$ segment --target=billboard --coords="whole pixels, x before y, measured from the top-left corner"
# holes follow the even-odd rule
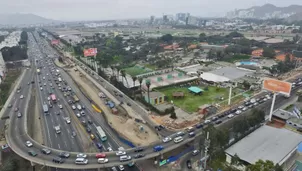
[[[84,49],[83,53],[84,51],[84,57],[93,56],[95,56],[97,53],[97,48],[91,48],[87,49]]]
[[[54,40],[52,40],[51,43],[52,45],[56,45],[59,44],[60,41],[56,39]]]
[[[269,78],[265,78],[263,81],[263,89],[270,91],[276,93],[274,92],[280,93],[287,96],[291,96],[290,95],[292,84],[288,82],[278,80]]]

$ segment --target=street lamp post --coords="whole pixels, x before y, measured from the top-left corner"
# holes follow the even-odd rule
[[[209,132],[207,132],[207,136],[204,143],[205,147],[205,152],[204,150],[205,156],[204,162],[204,166],[203,168],[201,163],[200,167],[200,171],[205,171],[207,167],[207,160],[208,150],[210,146]],[[202,160],[202,154],[201,156],[201,162]]]

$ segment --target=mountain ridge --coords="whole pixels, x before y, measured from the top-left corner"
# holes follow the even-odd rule
[[[27,25],[46,24],[57,23],[61,22],[59,21],[46,18],[30,13],[0,13],[0,25],[10,25],[14,26]]]
[[[302,12],[302,6],[300,5],[292,5],[285,7],[278,7],[272,4],[264,4],[266,5],[258,6],[253,6],[249,8],[245,9],[238,9],[228,12],[226,15],[227,18],[247,18],[266,19],[278,18],[281,19],[289,19],[293,16],[297,16],[292,18],[295,20],[302,20],[302,15],[300,15]]]

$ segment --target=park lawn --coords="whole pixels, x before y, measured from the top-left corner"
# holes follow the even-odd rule
[[[249,55],[239,54],[235,54],[237,55],[234,55],[230,58],[224,59],[224,61],[232,63],[237,62],[243,60],[248,60],[252,57]]]
[[[181,108],[186,111],[192,113],[192,112],[196,112],[198,108],[199,107],[205,104],[209,104],[218,103],[222,101],[216,98],[219,97],[223,97],[225,101],[228,97],[229,91],[229,89],[223,88],[217,88],[213,86],[210,86],[206,92],[205,88],[206,87],[199,87],[204,90],[205,90],[202,94],[203,95],[195,95],[189,92],[188,88],[179,88],[171,87],[159,89],[157,90],[165,94],[168,98],[169,102],[173,99],[173,102],[176,106]],[[181,99],[174,99],[172,96],[173,92],[181,91],[185,93],[185,97]],[[234,89],[231,91],[239,91],[235,89]]]
[[[147,70],[149,69],[144,69],[140,67],[136,66],[131,67],[125,68],[124,67],[125,72],[130,75],[132,76],[136,76],[142,74],[151,72],[153,72],[149,70],[151,69]]]

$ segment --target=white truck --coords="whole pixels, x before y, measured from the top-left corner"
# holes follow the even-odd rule
[[[61,133],[60,126],[60,125],[54,127],[56,133],[59,134]]]

